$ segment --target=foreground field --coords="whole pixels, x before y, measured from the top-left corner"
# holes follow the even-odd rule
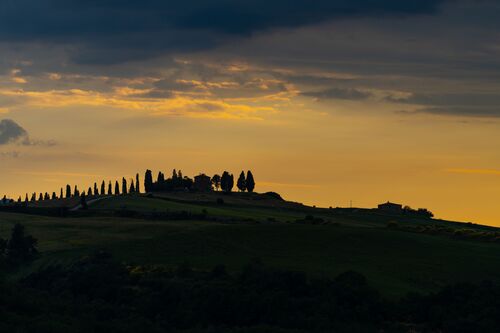
[[[398,297],[409,291],[433,291],[446,284],[466,281],[477,282],[487,279],[500,283],[500,245],[493,243],[452,239],[448,237],[421,234],[394,230],[373,222],[357,221],[341,217],[330,217],[334,223],[322,225],[301,224],[290,222],[304,215],[299,211],[266,207],[249,207],[237,206],[217,207],[192,203],[167,201],[159,199],[122,197],[96,202],[92,211],[129,209],[149,211],[207,210],[209,215],[232,216],[231,222],[205,220],[159,221],[118,217],[89,216],[60,218],[7,213],[0,213],[0,236],[6,238],[13,224],[19,222],[26,226],[27,231],[39,239],[39,248],[43,255],[31,265],[17,272],[15,276],[22,276],[41,266],[60,263],[64,264],[78,257],[100,249],[108,251],[121,261],[133,264],[155,264],[174,267],[187,262],[195,269],[210,269],[218,264],[223,264],[231,271],[238,271],[249,262],[257,258],[272,267],[306,272],[310,276],[335,276],[347,270],[354,270],[364,274],[375,287],[390,297]],[[251,217],[254,221],[237,222]]]

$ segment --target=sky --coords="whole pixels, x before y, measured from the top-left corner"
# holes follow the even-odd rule
[[[429,209],[440,218],[500,226],[500,19],[500,4],[496,1],[437,0],[401,1],[345,0],[289,1],[195,0],[173,1],[147,0],[5,0],[0,2],[0,192],[14,198],[29,192],[53,192],[68,183],[84,189],[97,181],[129,178],[147,168],[169,174],[175,167],[192,176],[202,172],[212,175],[227,170],[235,174],[251,168],[256,180],[256,192],[275,191],[290,200],[323,207],[373,207],[386,200]]]

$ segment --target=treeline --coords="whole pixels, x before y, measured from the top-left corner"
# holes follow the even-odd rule
[[[174,169],[170,178],[166,178],[164,173],[160,170],[157,176],[156,181],[154,181],[152,171],[148,169],[145,174],[145,179],[144,186],[146,192],[173,191],[185,191],[198,190],[205,191],[220,190],[227,193],[232,192],[235,185],[234,176],[227,171],[223,171],[222,175],[216,174],[211,177],[204,174],[200,174],[193,179],[183,175],[181,170],[177,171]],[[255,188],[255,181],[251,171],[247,171],[246,176],[244,171],[242,170],[236,183],[237,189],[241,192],[253,192]]]
[[[451,285],[429,295],[413,293],[399,300],[388,300],[372,287],[362,274],[350,270],[333,278],[309,278],[301,272],[272,269],[255,259],[239,272],[228,272],[222,264],[208,271],[195,270],[188,264],[181,264],[175,270],[157,266],[127,266],[116,261],[107,253],[99,252],[65,266],[46,266],[18,282],[0,285],[2,300],[0,307],[0,332],[117,332],[121,333],[136,332],[260,333],[339,332],[433,332],[464,333],[469,332],[496,333],[500,324],[500,286],[492,283]]]
[[[152,171],[148,169],[145,173],[144,182],[144,188],[146,193],[150,192],[167,191],[210,191],[214,190],[229,193],[233,191],[234,185],[241,192],[253,192],[255,188],[255,181],[251,171],[241,172],[235,184],[234,175],[225,170],[222,175],[216,174],[211,177],[201,174],[192,178],[183,175],[181,170],[177,171],[174,169],[170,178],[166,178],[163,172],[159,171],[156,181],[153,181]],[[89,196],[120,195],[137,193],[141,193],[140,178],[137,172],[134,182],[133,178],[128,181],[124,176],[120,183],[117,179],[113,184],[112,180],[107,182],[103,180],[100,185],[96,182],[86,190],[82,190],[76,185],[67,184],[65,187],[61,187],[59,193],[53,192],[38,193],[34,192],[29,196],[27,192],[23,201],[20,195],[17,200],[18,204],[27,204],[31,202],[56,200],[74,198],[82,198],[82,205]],[[12,199],[8,199],[5,194],[0,203],[4,205],[13,204],[17,203]]]
[[[139,174],[136,174],[136,178],[129,181],[124,177],[122,179],[120,183],[117,179],[113,184],[111,180],[107,183],[103,180],[100,185],[96,182],[86,190],[81,191],[77,185],[71,186],[73,185],[68,184],[60,189],[59,194],[53,191],[51,195],[47,192],[43,193],[39,193],[33,192],[30,197],[26,192],[24,202],[20,195],[17,200],[17,204],[41,201],[45,201],[85,197],[91,196],[114,195],[129,194],[141,192],[139,180]],[[2,199],[2,204],[16,203],[16,201],[9,199],[4,195]]]

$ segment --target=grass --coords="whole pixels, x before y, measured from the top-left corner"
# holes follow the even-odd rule
[[[155,198],[123,196],[103,200],[94,204],[92,210],[114,210],[124,208],[143,211],[173,211],[184,210],[198,213],[205,208],[209,215],[226,216],[236,219],[248,218],[263,220],[273,217],[278,223],[224,223],[208,221],[155,221],[109,217],[72,217],[62,218],[0,213],[0,237],[7,237],[14,223],[21,222],[26,226],[27,231],[39,239],[39,247],[43,255],[30,266],[19,272],[17,276],[25,274],[41,266],[58,263],[63,264],[97,249],[107,250],[122,261],[137,264],[157,264],[174,267],[186,261],[198,269],[209,269],[218,264],[225,264],[230,271],[238,271],[253,258],[259,258],[266,264],[274,267],[304,271],[315,277],[334,276],[347,270],[356,270],[366,275],[373,285],[389,296],[398,297],[409,291],[432,291],[447,283],[470,281],[492,280],[500,282],[500,245],[492,243],[458,240],[442,236],[434,236],[389,229],[382,224],[351,217],[333,216],[320,211],[317,216],[325,216],[334,221],[341,221],[340,225],[311,225],[279,222],[303,218],[306,212],[258,206],[213,205],[206,203],[177,202]]]
[[[164,198],[150,198],[143,196],[118,196],[97,202],[91,208],[95,210],[114,210],[125,209],[143,212],[149,212],[153,211],[162,212],[183,211],[200,214],[204,209],[209,216],[226,217],[244,219],[265,220],[272,218],[281,221],[290,221],[304,216],[304,214],[296,212],[283,208],[226,205],[228,204],[217,205],[214,200],[214,204],[204,203],[193,203],[174,201]]]

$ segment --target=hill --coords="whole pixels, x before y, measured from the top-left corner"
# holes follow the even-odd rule
[[[54,264],[64,264],[96,250],[106,250],[121,261],[132,264],[150,264],[174,267],[186,263],[199,270],[210,269],[218,264],[224,264],[229,271],[237,272],[249,262],[257,258],[271,267],[304,272],[313,277],[332,277],[349,270],[354,270],[365,275],[372,285],[390,297],[399,297],[410,291],[429,292],[453,282],[478,282],[486,279],[500,283],[500,245],[498,241],[498,229],[454,222],[403,216],[393,216],[366,209],[321,209],[285,201],[273,194],[230,194],[161,193],[153,195],[128,195],[104,197],[92,203],[86,211],[65,212],[64,216],[45,216],[43,211],[38,215],[7,212],[0,212],[0,237],[7,237],[13,224],[20,222],[38,240],[42,256],[30,265],[16,272],[13,278],[23,276],[39,268]]]

